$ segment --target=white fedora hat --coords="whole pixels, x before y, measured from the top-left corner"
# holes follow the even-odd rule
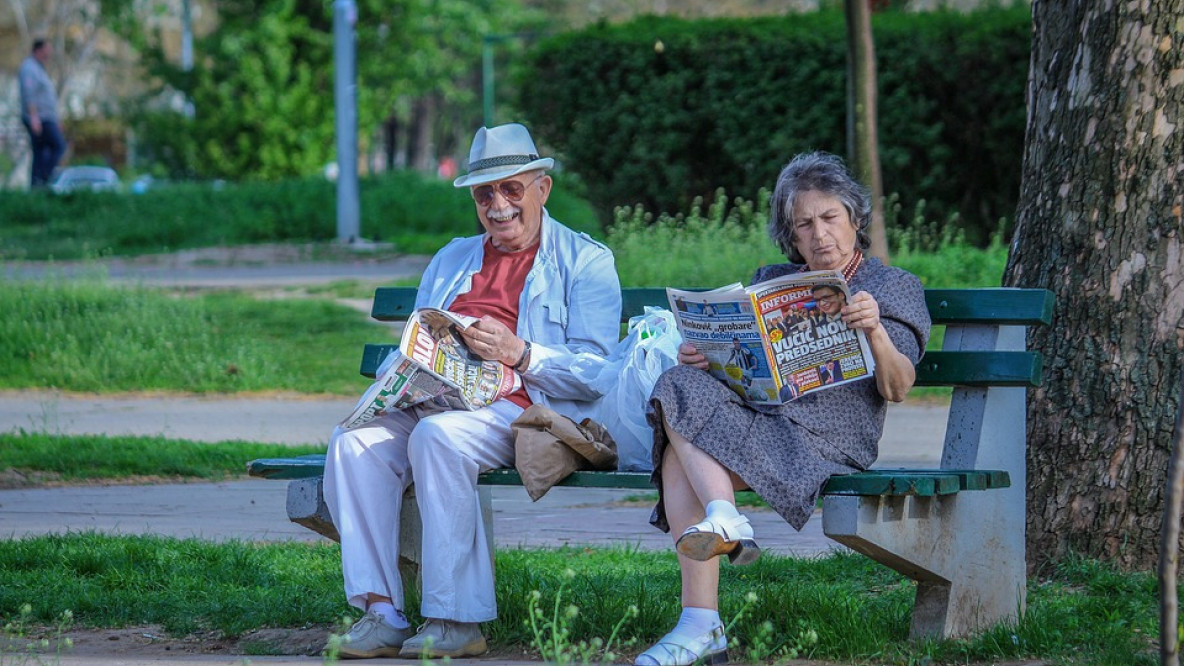
[[[490,128],[482,127],[478,129],[473,141],[468,160],[468,173],[454,180],[454,186],[460,188],[498,181],[526,171],[553,168],[553,158],[540,158],[528,130],[522,124],[506,124]]]

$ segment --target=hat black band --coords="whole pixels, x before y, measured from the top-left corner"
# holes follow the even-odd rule
[[[527,164],[540,158],[536,153],[532,155],[511,155],[492,157],[479,160],[470,164],[469,169],[470,172],[497,167]]]

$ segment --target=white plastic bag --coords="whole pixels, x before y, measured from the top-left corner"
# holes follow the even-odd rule
[[[577,361],[572,370],[573,374],[605,395],[581,414],[605,426],[617,443],[618,471],[651,471],[653,434],[645,416],[651,392],[660,374],[677,363],[677,351],[681,340],[673,313],[665,309],[647,306],[643,314],[629,319],[627,336],[619,343],[605,363]]]

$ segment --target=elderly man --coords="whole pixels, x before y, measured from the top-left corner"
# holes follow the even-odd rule
[[[497,359],[519,371],[525,388],[476,412],[444,411],[421,406],[380,417],[355,430],[336,430],[329,444],[324,477],[325,498],[341,538],[345,590],[349,603],[367,611],[349,633],[338,654],[351,659],[390,656],[420,658],[477,656],[488,649],[478,623],[496,619],[493,561],[481,517],[476,478],[481,471],[514,465],[513,421],[531,404],[542,404],[570,417],[600,395],[570,372],[577,354],[607,355],[617,342],[621,304],[619,283],[611,252],[599,243],[558,223],[543,207],[552,188],[551,158],[540,158],[526,127],[513,124],[478,129],[471,148],[467,174],[454,180],[455,187],[468,187],[485,234],[454,240],[435,255],[420,281],[416,307],[440,307],[481,319],[464,334],[470,349],[487,360]],[[422,625],[414,635],[403,612],[404,598],[399,571],[399,518],[403,494],[414,479],[422,524]]]
[[[50,61],[53,51],[52,44],[42,38],[33,42],[32,53],[21,63],[18,74],[21,111],[21,119],[29,134],[32,157],[31,188],[46,187],[66,147],[65,141],[59,127],[57,111],[57,96],[54,84],[46,69],[46,64]]]

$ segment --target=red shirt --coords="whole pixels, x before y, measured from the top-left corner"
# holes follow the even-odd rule
[[[517,331],[520,297],[526,277],[532,266],[539,247],[539,242],[521,252],[509,253],[498,250],[488,238],[484,245],[484,258],[481,270],[472,276],[471,290],[459,295],[448,308],[453,312],[475,317],[490,315],[513,331]],[[532,403],[524,387],[505,398],[525,409]]]

